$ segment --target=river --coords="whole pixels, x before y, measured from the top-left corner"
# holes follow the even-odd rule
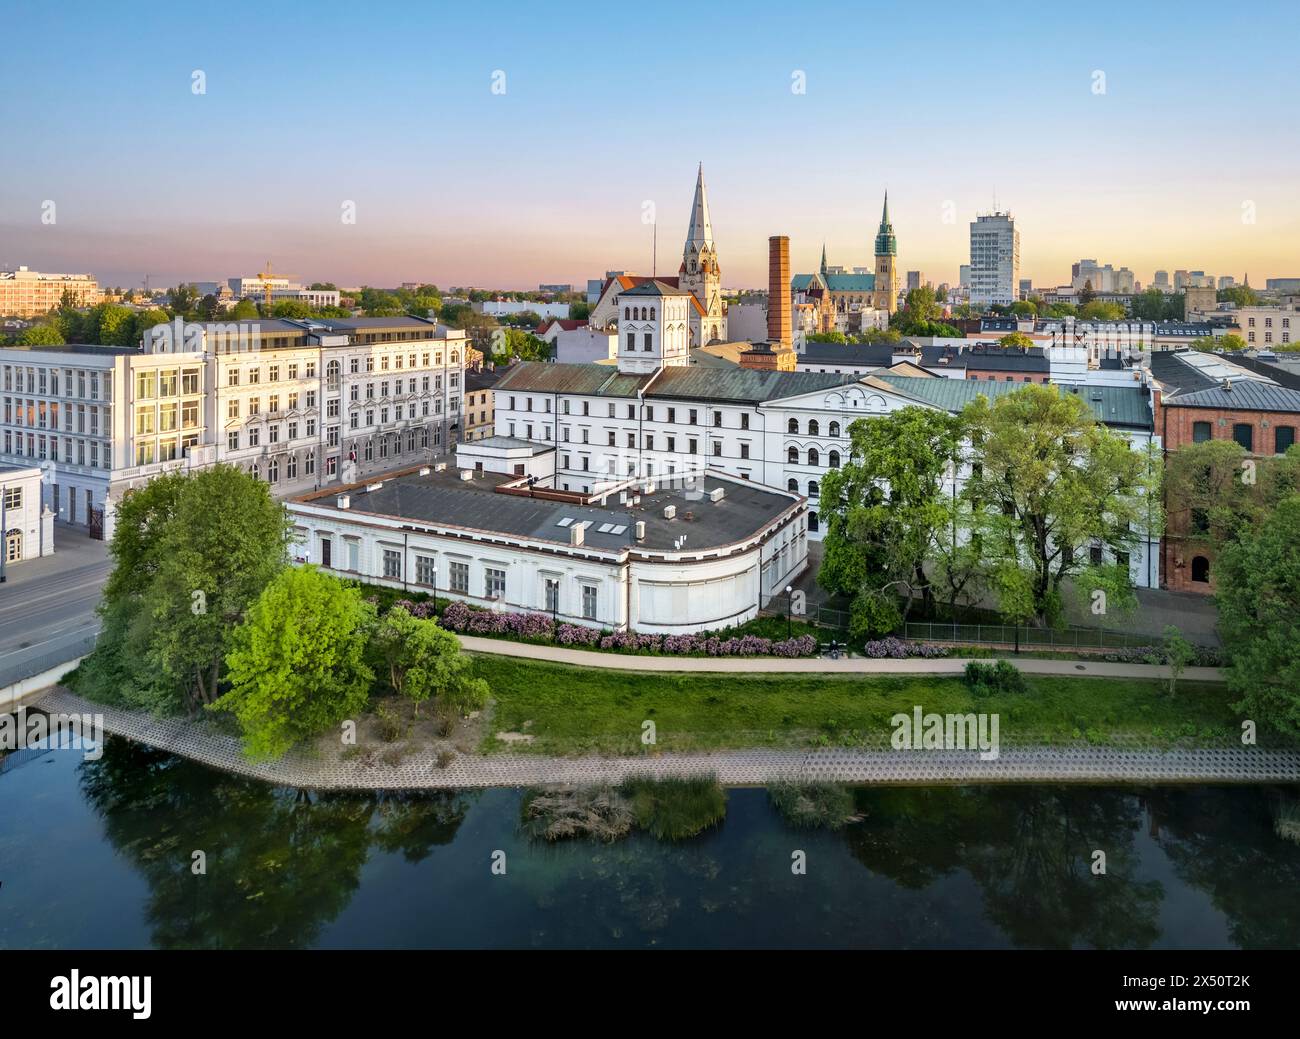
[[[839,947],[915,948],[1092,947],[1120,948],[1295,947],[1300,943],[1300,845],[1274,833],[1279,806],[1296,801],[1296,788],[1055,786],[859,788],[852,791],[858,820],[836,831],[789,826],[762,789],[730,789],[724,821],[694,839],[666,843],[640,832],[611,845],[581,840],[547,844],[520,833],[521,790],[505,789],[417,795],[309,794],[237,778],[111,737],[99,761],[75,751],[27,752],[0,766],[0,948]],[[793,871],[800,852],[807,872]]]

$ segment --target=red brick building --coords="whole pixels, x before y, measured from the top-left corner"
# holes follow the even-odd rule
[[[1166,456],[1184,445],[1215,439],[1234,439],[1250,455],[1257,457],[1283,453],[1296,442],[1300,424],[1300,390],[1284,387],[1266,375],[1238,364],[1223,355],[1186,351],[1152,354],[1151,369],[1156,386],[1153,398],[1155,434],[1161,438]],[[1214,590],[1214,562],[1212,545],[1192,532],[1192,517],[1184,510],[1168,509],[1166,532],[1162,542],[1162,585],[1173,590],[1212,594]]]

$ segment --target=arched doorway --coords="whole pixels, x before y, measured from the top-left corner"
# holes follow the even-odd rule
[[[1209,583],[1210,564],[1207,558],[1203,556],[1197,556],[1193,558],[1191,572],[1193,582],[1200,583]]]

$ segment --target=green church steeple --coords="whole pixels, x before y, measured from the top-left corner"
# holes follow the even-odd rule
[[[892,226],[889,219],[888,204],[888,195],[885,191],[883,211],[878,233],[875,242],[875,256],[892,256],[897,254],[896,240]]]

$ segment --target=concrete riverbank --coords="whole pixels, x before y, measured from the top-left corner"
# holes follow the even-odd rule
[[[909,785],[1011,783],[1300,783],[1300,750],[1276,750],[1246,747],[1156,750],[1087,746],[1005,748],[996,760],[982,760],[977,752],[847,749],[753,749],[631,757],[553,757],[525,754],[458,754],[442,767],[432,751],[415,752],[393,764],[374,755],[329,761],[294,752],[277,761],[256,763],[244,758],[237,738],[179,719],[161,719],[93,704],[62,689],[51,690],[34,703],[48,712],[103,714],[105,731],[220,769],[278,785],[317,790],[434,789],[616,783],[632,775],[679,776],[715,773],[725,786],[758,785],[784,781]]]

